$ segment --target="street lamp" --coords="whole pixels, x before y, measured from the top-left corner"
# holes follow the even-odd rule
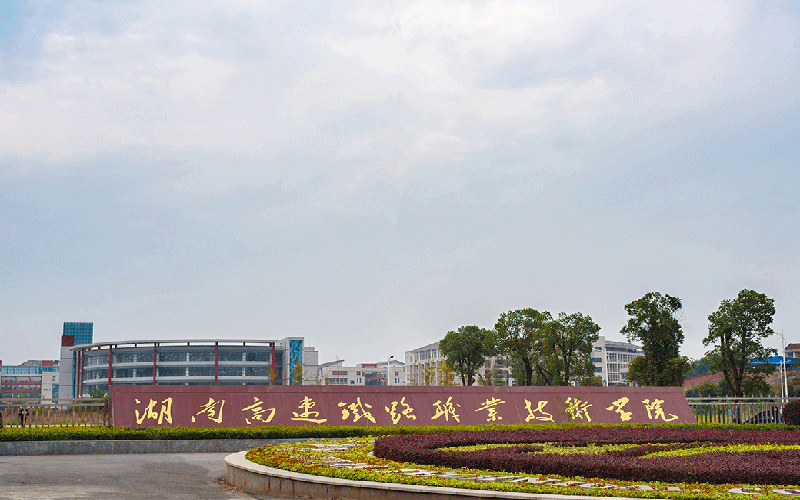
[[[390,363],[391,359],[394,359],[394,356],[389,356],[387,360],[387,386],[391,385],[390,384]]]

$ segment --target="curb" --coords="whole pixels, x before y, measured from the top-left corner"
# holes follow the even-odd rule
[[[248,492],[288,498],[332,498],[354,500],[410,500],[422,497],[433,499],[461,499],[466,498],[485,499],[589,500],[597,500],[604,497],[548,494],[541,494],[464,489],[366,481],[358,481],[299,473],[263,466],[245,459],[246,450],[224,457],[227,464],[225,483]]]
[[[79,441],[20,441],[0,442],[0,456],[64,455],[99,454],[172,453],[227,453],[250,449],[266,444],[275,444],[287,442],[303,442],[307,438],[291,438],[289,439],[245,439],[213,440],[111,440]]]

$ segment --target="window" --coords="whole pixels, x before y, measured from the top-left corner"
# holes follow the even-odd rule
[[[189,376],[195,376],[199,377],[210,376],[214,376],[214,366],[188,366],[189,372]]]
[[[136,361],[134,353],[124,353],[120,354],[113,354],[113,363],[131,363]]]
[[[153,361],[153,354],[152,350],[147,352],[141,352],[137,353],[136,360],[141,363],[146,362],[152,363]]]
[[[165,352],[158,352],[158,362],[178,362],[185,361],[186,359],[185,353],[181,352],[173,351],[169,351]],[[159,375],[161,374],[159,370]]]
[[[214,360],[214,352],[210,351],[193,351],[189,353],[189,362],[209,362]]]
[[[600,363],[602,362],[602,358],[594,358],[594,357],[590,360],[594,363]]]
[[[264,366],[259,366],[255,367],[245,367],[245,376],[261,377],[265,377],[269,375],[268,371],[268,367]]]
[[[238,377],[242,376],[242,368],[237,366],[232,367],[228,366],[219,366],[219,376],[233,376]]]
[[[602,371],[602,367],[595,367],[595,373],[601,373]]]
[[[183,367],[158,367],[157,373],[159,377],[181,377],[185,376],[187,370]]]
[[[245,357],[246,361],[261,362],[270,362],[270,352],[265,350],[255,351],[247,352]]]
[[[220,349],[219,352],[219,360],[227,362],[239,362],[243,361],[244,356],[245,352],[240,349],[233,350],[225,349],[226,350]]]

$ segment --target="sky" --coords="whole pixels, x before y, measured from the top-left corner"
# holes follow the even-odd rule
[[[800,8],[796,1],[692,1],[320,2],[75,0],[0,2],[0,359],[5,364],[58,357],[63,321],[93,321],[95,341],[196,338],[273,339],[299,335],[319,351],[320,361],[375,362],[439,340],[464,324],[492,328],[502,312],[523,308],[590,315],[607,339],[624,341],[625,305],[652,290],[682,299],[683,354],[697,360],[704,354],[709,314],[747,288],[775,299],[774,330],[800,343],[800,100]],[[778,349],[782,339],[774,334],[765,344]]]

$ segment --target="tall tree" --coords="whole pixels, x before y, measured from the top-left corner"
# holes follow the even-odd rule
[[[684,336],[676,314],[682,306],[679,298],[657,292],[649,292],[641,298],[624,306],[630,317],[625,327],[620,332],[625,334],[630,342],[640,342],[645,356],[637,359],[629,365],[628,379],[640,385],[649,386],[682,386],[685,374],[689,368],[688,359],[679,355],[679,347],[683,342]]]
[[[550,385],[568,385],[572,382],[588,379],[594,375],[594,366],[591,360],[591,355],[594,342],[598,340],[600,328],[590,317],[578,312],[568,315],[562,311],[557,320],[550,323],[544,338],[544,348],[545,362],[548,371],[551,375]]]
[[[522,365],[524,378],[524,386],[532,385],[534,368],[542,376],[547,377],[546,381],[551,378],[544,364],[542,355],[544,338],[552,318],[549,312],[540,312],[534,309],[528,308],[501,313],[494,330],[490,333],[488,344],[493,345],[494,352],[505,353]]]
[[[439,347],[448,367],[459,375],[463,386],[471,386],[475,379],[475,374],[485,363],[486,350],[485,345],[487,330],[474,326],[463,326],[454,331],[450,331],[439,343]]]
[[[777,354],[775,350],[763,346],[761,340],[774,333],[770,325],[775,313],[774,300],[752,290],[745,289],[740,291],[736,299],[726,299],[722,301],[718,310],[709,315],[709,334],[703,341],[704,345],[716,344],[714,349],[707,354],[712,371],[722,371],[731,394],[735,397],[743,397],[746,388],[764,386],[764,374],[773,372],[775,367],[767,363],[752,364],[753,360],[764,360]]]

